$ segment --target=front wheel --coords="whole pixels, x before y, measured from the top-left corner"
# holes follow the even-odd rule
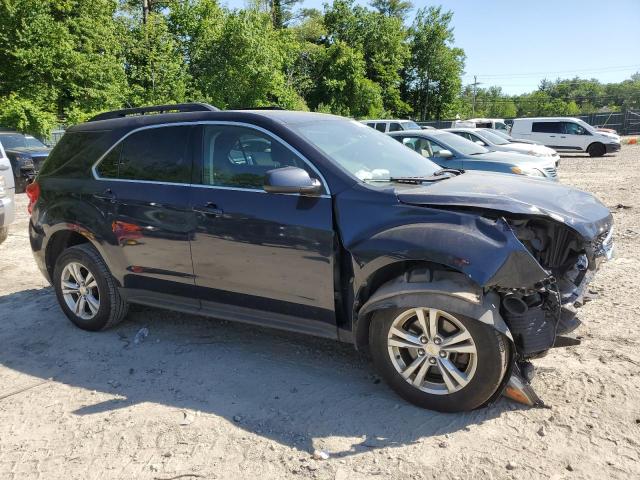
[[[606,150],[605,146],[601,143],[594,143],[589,146],[588,150],[588,154],[592,157],[600,157],[605,155],[606,151]]]
[[[435,308],[422,307],[407,309],[385,310],[374,313],[370,330],[370,346],[374,365],[390,386],[404,399],[418,406],[443,412],[454,412],[471,410],[484,404],[497,390],[506,371],[508,358],[508,347],[503,337],[490,326],[471,318],[451,314]]]

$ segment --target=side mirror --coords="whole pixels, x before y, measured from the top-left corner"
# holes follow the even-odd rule
[[[477,140],[473,143],[475,143],[481,146],[485,146],[486,145],[483,141]]]
[[[303,195],[319,195],[322,191],[322,186],[319,180],[311,178],[306,170],[296,167],[283,167],[266,172],[263,189],[267,192],[272,193],[279,193],[284,194],[297,193]]]
[[[436,153],[434,156],[439,158],[443,158],[445,159],[450,158],[454,156],[452,152],[449,150],[443,149]]]

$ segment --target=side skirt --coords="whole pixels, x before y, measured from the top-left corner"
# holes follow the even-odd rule
[[[284,314],[207,301],[202,301],[200,306],[187,302],[179,297],[140,290],[120,289],[120,293],[127,302],[184,313],[198,315],[225,320],[238,322],[282,330],[295,332],[314,336],[338,340],[338,332],[336,326],[324,322],[312,321]]]

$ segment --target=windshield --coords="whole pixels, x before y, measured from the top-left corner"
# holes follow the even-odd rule
[[[485,139],[489,141],[491,143],[497,145],[506,145],[510,143],[509,141],[494,133],[487,130],[484,130],[480,132],[477,132],[480,137]]]
[[[391,178],[410,177],[428,177],[441,168],[439,166],[390,137],[356,121],[331,119],[289,125],[292,129],[305,138],[324,153],[333,161],[362,181],[373,180],[386,180]]]
[[[46,146],[33,137],[16,134],[4,135],[0,135],[0,141],[5,149],[22,148],[43,148]]]
[[[511,137],[508,133],[501,131],[497,130],[487,129],[490,133],[497,135],[500,137],[510,141],[513,141],[513,137]]]
[[[595,128],[587,123],[580,119],[576,119],[576,123],[577,123],[587,130],[588,132],[593,133],[596,131]]]
[[[476,155],[490,152],[486,148],[456,134],[448,132],[439,132],[438,134],[433,136],[434,141],[442,143],[446,148],[450,148],[459,152],[465,155]]]
[[[402,123],[405,130],[420,130],[421,128],[418,124],[412,121],[406,121]]]

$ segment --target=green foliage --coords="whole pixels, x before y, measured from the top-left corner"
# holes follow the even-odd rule
[[[313,54],[312,65],[312,76],[315,80],[315,84],[308,96],[308,103],[312,109],[346,116],[363,117],[372,117],[381,116],[383,109],[383,105],[380,87],[365,76],[365,63],[361,53],[357,50],[353,49],[343,42],[338,41],[325,49],[317,49]]]
[[[145,105],[176,103],[183,102],[186,97],[189,78],[187,72],[186,66],[180,52],[179,45],[175,38],[169,31],[165,17],[159,14],[150,13],[145,24],[122,21],[126,33],[124,46],[126,62],[125,69],[128,86],[127,104],[136,106]]]
[[[406,115],[410,109],[401,97],[400,88],[402,81],[401,73],[409,57],[409,48],[406,42],[406,30],[401,19],[396,16],[390,16],[358,6],[354,6],[353,0],[334,0],[333,4],[326,9],[324,20],[327,29],[328,43],[343,42],[353,49],[362,52],[362,56],[365,62],[366,77],[380,86],[384,109],[392,116],[399,116]]]
[[[30,100],[18,97],[15,93],[0,99],[0,125],[25,133],[29,133],[35,136],[43,138],[48,136],[52,129],[57,125],[56,116],[54,113],[43,110],[40,106]]]
[[[91,112],[118,107],[123,103],[126,86],[118,28],[113,19],[117,4],[109,0],[77,0],[55,1],[31,0],[6,0],[0,3],[0,99],[13,105],[24,105],[26,111],[57,115],[60,119],[75,111]],[[33,123],[23,124],[22,130],[36,132],[49,123],[35,121],[43,116],[27,116],[23,118],[34,118]]]
[[[413,7],[413,5],[410,1],[404,0],[371,0],[370,5],[380,13],[386,16],[396,17],[401,20],[404,20],[407,16],[409,12]]]
[[[355,117],[412,117],[418,119],[469,117],[474,113],[472,88],[460,85],[465,57],[462,50],[453,46],[452,14],[436,7],[418,9],[409,29],[407,25],[412,6],[408,0],[370,0],[370,9],[351,0],[333,0],[321,10],[299,8],[300,0],[248,0],[246,9],[230,10],[213,0],[0,0],[0,125],[44,136],[57,124],[82,122],[100,111],[131,106],[201,100],[223,108],[269,106],[330,112]],[[572,115],[602,109],[640,108],[640,73],[613,85],[580,78],[542,82],[536,92],[510,97],[497,87],[478,89],[475,101],[475,116],[508,117],[527,115]]]
[[[463,71],[465,56],[463,50],[452,46],[454,40],[453,31],[450,25],[452,18],[452,12],[443,12],[440,6],[419,9],[410,31],[411,57],[406,70],[405,83],[405,92],[415,116],[422,120],[435,118],[439,119],[454,114],[451,107],[455,105],[455,101],[461,90],[461,75]]]

